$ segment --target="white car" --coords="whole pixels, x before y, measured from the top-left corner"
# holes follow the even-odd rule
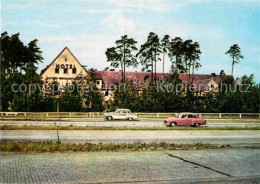
[[[130,121],[133,120],[137,120],[138,118],[138,114],[134,113],[130,113],[132,112],[128,109],[118,109],[114,112],[104,113],[104,119],[109,120],[117,119],[130,120]]]

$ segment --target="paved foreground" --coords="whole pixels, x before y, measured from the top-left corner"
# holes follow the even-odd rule
[[[138,121],[125,121],[127,120],[109,121],[105,120],[102,118],[55,118],[57,119],[36,120],[38,121],[26,120],[1,120],[0,125],[1,126],[6,125],[25,126],[85,126],[118,127],[161,127],[165,126],[163,123],[163,119],[141,119]],[[207,124],[204,126],[211,127],[260,127],[260,120],[258,119],[207,119]]]
[[[0,130],[0,141],[58,141],[62,143],[77,143],[75,144],[84,143],[129,143],[158,143],[162,142],[169,143],[195,144],[193,143],[216,144],[220,144],[241,145],[245,144],[256,145],[260,145],[260,130],[192,130],[165,130],[159,131],[155,130],[149,131],[147,130],[143,131],[113,130],[45,130]]]
[[[136,152],[111,152],[89,153],[60,153],[38,154],[4,154],[0,155],[0,183],[89,183],[130,182],[175,183],[260,183],[260,149],[242,149],[234,150],[220,149],[218,150],[202,150],[170,151]]]

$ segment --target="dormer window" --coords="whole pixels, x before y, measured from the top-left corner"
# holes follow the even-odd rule
[[[67,58],[65,56],[65,61],[67,61]]]
[[[99,85],[100,83],[99,79],[98,81],[97,79],[96,84]]]
[[[211,85],[211,89],[215,88],[214,87],[214,85]]]
[[[59,68],[55,68],[55,73],[59,73]]]
[[[73,68],[72,71],[73,74],[76,74],[76,68]]]

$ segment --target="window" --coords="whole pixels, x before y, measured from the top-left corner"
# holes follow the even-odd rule
[[[193,116],[194,115],[190,114],[189,113],[188,118],[193,118]]]
[[[122,113],[127,113],[127,111],[125,110],[123,110]]]
[[[214,85],[211,85],[211,89],[215,88],[214,87]]]
[[[99,80],[95,82],[97,83],[95,84],[98,84],[99,86],[100,82]]]
[[[64,73],[68,73],[68,69],[66,68],[64,68]]]
[[[117,110],[116,113],[121,113],[121,110]]]
[[[59,68],[55,68],[55,73],[59,73]]]
[[[73,74],[76,74],[76,68],[73,68],[72,71]]]
[[[186,118],[186,114],[184,114],[180,117],[182,118]]]
[[[67,58],[65,56],[65,61],[67,61]]]

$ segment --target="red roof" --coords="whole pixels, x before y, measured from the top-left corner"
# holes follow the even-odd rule
[[[95,71],[97,80],[98,79],[102,79],[103,83],[103,89],[110,89],[113,84],[117,82],[119,83],[122,80],[121,71]],[[204,81],[210,82],[211,78],[218,84],[221,80],[221,76],[219,75],[205,74],[196,74],[192,75],[191,73],[190,77],[190,81],[196,86],[200,86],[198,85],[206,82]],[[137,82],[142,84],[146,82],[150,82],[151,80],[151,73],[149,72],[126,72],[126,81],[130,81]],[[179,77],[182,81],[182,84],[185,85],[187,84],[188,74],[183,73],[179,73]],[[171,74],[169,73],[158,73],[157,72],[156,77],[159,81],[161,81],[167,76]],[[233,77],[231,76],[226,76],[229,77]]]
[[[103,89],[109,89],[114,83],[118,82],[118,83],[122,80],[122,76],[121,71],[95,71],[97,80],[98,79],[102,79],[104,84],[103,87]],[[125,73],[126,81],[131,81],[141,83],[143,83],[147,81],[150,82],[151,80],[151,73],[149,72],[127,72]],[[157,79],[161,81],[162,80],[168,75],[170,74],[168,73],[157,73],[156,76]],[[146,81],[145,79],[146,77]]]
[[[199,91],[197,90],[199,89],[203,91],[205,88],[205,87],[211,80],[212,78],[218,85],[221,80],[221,76],[220,75],[204,74],[193,74],[195,75],[190,74],[190,83],[194,85],[195,87],[195,91]],[[179,77],[182,81],[182,84],[185,85],[187,84],[188,76],[188,74],[179,73]],[[232,76],[230,75],[228,75],[225,77],[232,78]]]

